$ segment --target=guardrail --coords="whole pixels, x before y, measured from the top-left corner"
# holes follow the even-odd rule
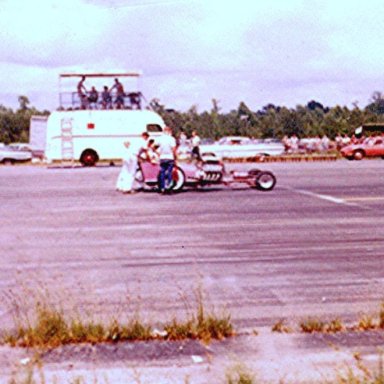
[[[271,156],[258,156],[243,158],[231,158],[223,159],[224,161],[232,163],[233,162],[304,162],[327,161],[335,161],[341,158],[339,155],[333,154],[326,154],[322,155],[293,155]]]

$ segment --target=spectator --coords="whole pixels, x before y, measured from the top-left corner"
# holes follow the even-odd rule
[[[328,151],[330,146],[330,141],[326,134],[324,134],[321,139],[321,147],[322,151]]]
[[[282,138],[282,142],[284,146],[284,149],[285,153],[290,153],[291,148],[290,141],[287,135],[286,135]]]
[[[163,135],[158,138],[157,142],[158,146],[158,150],[160,162],[160,193],[164,194],[168,192],[171,188],[172,184],[172,172],[174,167],[176,156],[176,147],[177,147],[175,138],[172,135],[172,131],[170,127],[165,127],[164,130]]]
[[[320,136],[318,134],[316,137],[315,135],[314,142],[314,151],[317,152],[321,152],[322,150],[322,140]]]
[[[110,92],[107,86],[103,86],[103,91],[101,95],[102,101],[101,101],[103,110],[104,109],[111,109],[112,107],[112,97]]]
[[[342,136],[338,133],[335,138],[335,142],[336,148],[338,151],[343,147],[343,140]]]
[[[154,139],[150,139],[148,140],[147,151],[147,160],[153,164],[157,164],[159,160],[159,154],[158,154],[156,145]]]
[[[141,96],[142,96],[141,92],[131,92],[127,94],[127,95],[129,99],[130,103],[132,109],[136,109],[140,110],[141,108]]]
[[[118,178],[116,185],[116,190],[125,193],[135,193],[134,186],[135,179],[135,175],[137,170],[137,155],[133,149],[129,141],[125,141],[124,145],[126,149],[122,160],[123,164],[120,172]]]
[[[86,78],[85,76],[82,76],[81,79],[77,85],[77,93],[80,101],[81,107],[82,109],[86,109],[88,105],[87,92],[87,90],[85,86],[84,85]]]
[[[187,144],[187,136],[183,130],[181,130],[179,135],[178,144],[180,146],[186,146]]]
[[[97,108],[98,94],[98,93],[95,87],[93,85],[90,91],[88,96],[88,100],[89,104],[94,106],[94,108]]]
[[[126,193],[135,193],[138,189],[142,188],[141,182],[142,181],[136,178],[136,174],[138,167],[138,161],[143,160],[147,161],[150,149],[149,146],[149,136],[148,132],[143,132],[141,136],[141,140],[135,143],[136,145],[133,144],[128,141],[124,142],[126,149],[125,153],[123,157],[123,165],[116,185],[116,189]]]
[[[361,137],[359,138],[354,135],[356,134],[353,134],[350,140],[351,145],[352,144],[356,144],[363,143],[365,139],[365,135],[361,135]]]
[[[142,133],[141,138],[142,139],[139,145],[138,153],[138,157],[141,159],[143,159],[147,160],[148,158],[148,153],[149,135],[146,131]]]
[[[297,153],[299,148],[299,140],[295,133],[290,137],[289,142],[290,140],[290,151],[293,153]]]
[[[351,142],[350,136],[349,138],[347,134],[344,134],[342,141],[342,145],[345,146],[350,144]]]
[[[115,83],[110,90],[111,93],[114,89],[116,89],[116,93],[115,104],[117,109],[120,109],[124,107],[124,100],[125,94],[123,85],[119,82],[118,78],[115,78]]]
[[[201,140],[196,131],[192,131],[191,141],[192,151],[192,157],[196,159],[197,160],[201,160],[200,151],[200,144]]]

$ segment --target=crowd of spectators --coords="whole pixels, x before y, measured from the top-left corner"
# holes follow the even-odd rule
[[[322,152],[327,152],[333,149],[335,149],[335,145],[333,141],[329,139],[327,135],[312,137],[298,138],[295,134],[289,137],[285,136],[282,140],[285,148],[285,152],[289,154],[292,153],[292,154]]]
[[[123,85],[118,78],[115,78],[114,83],[110,88],[108,86],[104,86],[102,92],[98,92],[94,85],[88,91],[84,84],[87,76],[82,76],[81,79],[77,85],[77,95],[81,109],[123,109],[127,108],[132,109],[141,109],[141,102],[142,96],[141,92],[125,92]]]
[[[285,136],[282,140],[285,148],[285,152],[289,154],[293,154],[314,153],[320,152],[322,153],[337,150],[339,150],[343,147],[352,143],[352,142],[357,140],[354,136],[350,137],[347,135],[339,135],[332,141],[327,135],[311,137],[298,138],[295,134],[291,136]]]
[[[289,136],[291,137],[285,136],[282,140],[285,147],[285,152],[289,154],[297,154],[321,152],[321,153],[333,151],[340,151],[344,147],[351,144],[357,144],[362,143],[367,140],[374,142],[376,138],[381,135],[373,135],[368,138],[364,136],[358,138],[354,135],[351,136],[338,134],[332,141],[327,135],[320,136],[299,138],[295,135]]]

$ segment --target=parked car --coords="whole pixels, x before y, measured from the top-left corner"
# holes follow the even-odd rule
[[[31,152],[33,160],[34,159],[43,160],[44,156],[44,150],[38,149],[34,149],[30,144],[26,143],[12,143],[8,146],[16,149],[19,151],[27,151]]]
[[[284,153],[285,148],[282,142],[273,139],[261,140],[252,140],[251,138],[242,136],[227,136],[212,144],[204,145],[200,145],[200,154],[208,153],[213,154],[221,158],[241,158],[263,156],[267,156],[280,155]]]
[[[384,159],[384,136],[372,136],[374,137],[369,137],[365,139],[360,143],[351,144],[344,147],[339,151],[343,156],[349,160],[360,160],[366,157],[381,157]]]
[[[0,163],[7,164],[12,164],[16,162],[22,162],[29,161],[32,159],[32,155],[31,151],[21,150],[20,150],[15,147],[11,146],[1,146],[0,149]]]
[[[15,142],[17,143],[11,143],[7,146],[10,147],[11,147],[19,151],[27,151],[32,152],[32,150],[31,146],[27,143]]]

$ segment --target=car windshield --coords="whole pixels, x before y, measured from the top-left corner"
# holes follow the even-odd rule
[[[221,139],[217,142],[221,145],[240,145],[249,144],[251,143],[251,139],[244,137],[245,138],[237,137],[225,137]]]
[[[13,147],[9,146],[2,146],[4,147],[0,147],[0,150],[5,151],[17,151],[17,149]]]
[[[376,139],[373,137],[368,137],[364,139],[363,143],[366,145],[373,145],[373,143],[374,143]]]

